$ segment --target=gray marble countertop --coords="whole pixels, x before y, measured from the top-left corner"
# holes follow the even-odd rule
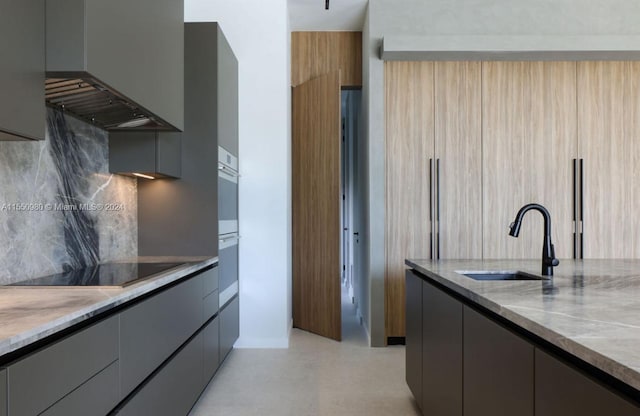
[[[438,261],[422,260],[407,260],[406,264],[435,281],[577,357],[611,375],[634,388],[640,391],[640,260],[563,260],[555,270],[553,279],[545,281],[477,281],[461,275],[456,271],[519,270],[540,275],[541,260],[442,260]]]
[[[118,287],[99,288],[73,287],[42,287],[0,286],[0,356],[17,350],[55,333],[68,328],[89,318],[134,299],[206,267],[217,263],[218,257],[185,257],[164,256],[160,257],[141,257],[123,260],[121,262],[184,262],[185,264],[122,288]]]

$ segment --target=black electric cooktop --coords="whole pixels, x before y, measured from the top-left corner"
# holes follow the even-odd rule
[[[162,272],[184,264],[185,263],[106,263],[97,265],[32,279],[11,284],[10,286],[81,286],[85,287],[92,286],[111,286],[124,287]]]

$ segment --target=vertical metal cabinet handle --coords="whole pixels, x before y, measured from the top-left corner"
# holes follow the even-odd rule
[[[572,217],[573,223],[573,259],[576,259],[578,254],[577,245],[578,245],[577,234],[577,212],[578,208],[577,193],[577,159],[572,159],[573,177],[573,185],[572,189],[573,193],[572,197],[573,205],[573,213]]]
[[[436,160],[436,259],[439,260],[440,258],[440,160],[438,157]]]
[[[430,247],[429,251],[430,259],[433,260],[434,258],[434,247],[433,224],[433,217],[434,219],[433,210],[433,159],[429,157],[429,227],[430,231],[429,235],[430,243]]]
[[[579,202],[580,203],[579,210],[579,222],[580,244],[580,249],[579,258],[584,260],[584,225],[583,227],[584,219],[584,159],[580,158],[580,178],[579,191],[580,195]]]

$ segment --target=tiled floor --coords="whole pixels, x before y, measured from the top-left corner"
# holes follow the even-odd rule
[[[404,347],[368,348],[363,328],[358,325],[353,306],[344,297],[343,302],[343,342],[337,342],[296,329],[292,331],[289,349],[234,349],[191,412],[190,416],[242,416],[249,415],[272,416],[374,416],[378,415],[409,416],[420,415],[404,380]]]

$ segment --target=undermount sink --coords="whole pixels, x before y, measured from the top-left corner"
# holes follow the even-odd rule
[[[547,280],[547,278],[520,271],[457,271],[457,273],[473,279],[481,281],[492,280]]]

